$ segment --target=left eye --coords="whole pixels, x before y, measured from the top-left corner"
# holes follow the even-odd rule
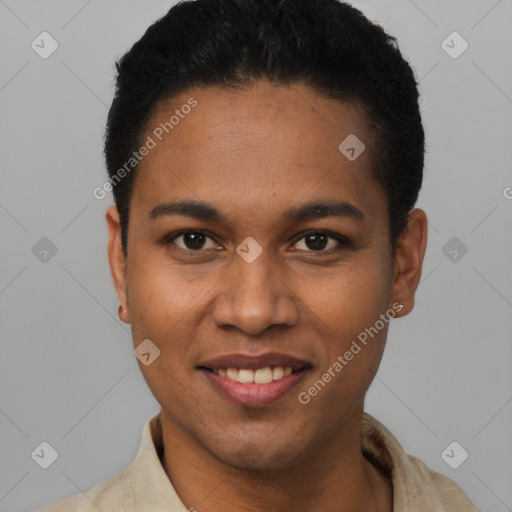
[[[306,251],[323,252],[327,252],[327,250],[332,249],[337,247],[339,248],[347,245],[348,241],[345,237],[341,236],[337,236],[322,232],[308,232],[293,245],[297,246],[302,240],[304,240],[303,244],[306,245]],[[328,242],[329,239],[334,240],[335,243],[328,247],[329,243]],[[303,248],[298,250],[304,250]]]

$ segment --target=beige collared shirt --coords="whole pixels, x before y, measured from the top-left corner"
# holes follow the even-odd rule
[[[186,512],[190,510],[181,502],[164,470],[159,457],[163,450],[163,441],[159,413],[147,421],[143,429],[141,445],[134,461],[118,474],[95,486],[86,493],[81,493],[64,499],[46,508],[41,512]],[[366,457],[376,465],[391,473],[393,488],[394,512],[479,512],[458,485],[447,477],[431,470],[420,460],[405,453],[403,449],[394,436],[380,422],[365,412],[363,417],[362,430],[362,448]]]

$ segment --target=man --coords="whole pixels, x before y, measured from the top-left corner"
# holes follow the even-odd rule
[[[122,472],[87,492],[63,500],[46,511],[297,511],[477,511],[458,485],[406,454],[391,432],[364,411],[364,398],[379,366],[391,321],[412,311],[426,246],[427,224],[425,212],[414,207],[422,181],[424,138],[415,79],[392,38],[349,5],[332,0],[199,0],[180,3],[154,24],[118,63],[117,89],[107,123],[105,153],[115,204],[107,210],[110,267],[120,303],[119,317],[131,326],[135,350],[144,377],[162,410],[147,422],[137,459]]]

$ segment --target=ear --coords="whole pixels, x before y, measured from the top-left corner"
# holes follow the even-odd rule
[[[121,234],[120,217],[116,207],[113,205],[106,210],[106,219],[109,232],[108,253],[111,274],[119,299],[119,304],[125,308],[119,310],[118,314],[120,319],[126,323],[130,323],[126,290],[126,263],[123,251]]]
[[[415,209],[410,212],[407,227],[399,239],[395,258],[393,292],[393,301],[398,302],[403,305],[403,309],[395,315],[398,317],[404,316],[411,312],[414,306],[414,296],[420,281],[423,261],[426,248],[428,226],[426,214],[422,209]]]

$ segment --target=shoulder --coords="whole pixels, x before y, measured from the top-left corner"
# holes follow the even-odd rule
[[[366,413],[363,415],[362,432],[362,446],[363,452],[368,459],[378,467],[391,475],[393,488],[394,510],[413,510],[417,512],[480,512],[470,500],[461,488],[451,479],[431,469],[418,458],[406,453],[400,443],[384,425],[370,415]]]
[[[415,503],[420,503],[430,508],[426,509],[433,512],[480,512],[457,483],[438,472],[432,470],[422,461],[416,457],[406,454],[407,466],[409,473],[409,478],[403,482],[406,485],[413,485],[414,493],[408,495],[409,505],[411,509],[415,509]]]
[[[88,490],[63,499],[45,508],[41,512],[117,512],[166,512],[186,510],[175,491],[161,463],[160,459],[163,448],[160,413],[147,420],[143,430],[139,450],[135,459],[131,464],[114,476]]]

